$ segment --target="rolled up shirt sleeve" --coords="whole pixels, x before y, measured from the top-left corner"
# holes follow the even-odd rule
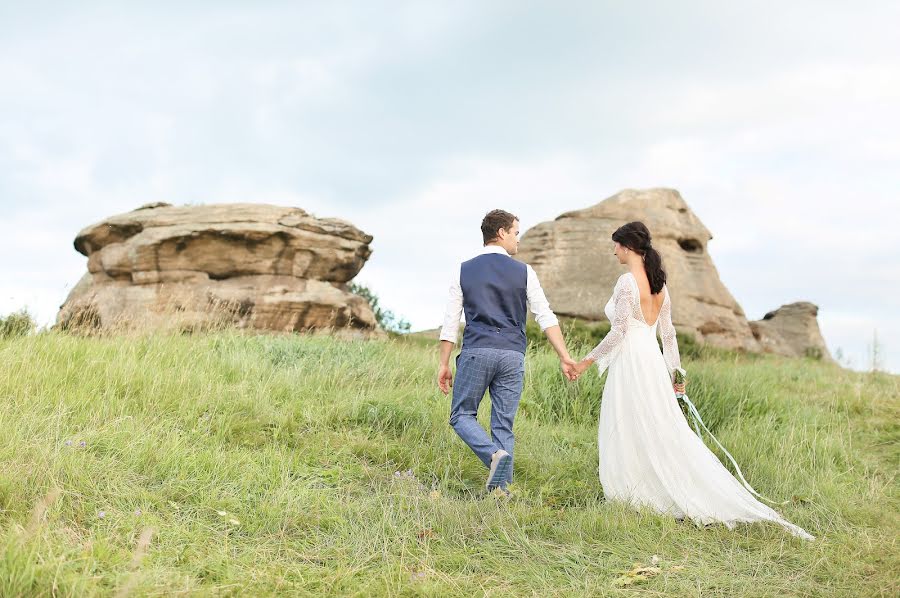
[[[463,314],[463,298],[460,283],[460,272],[457,268],[455,276],[451,282],[448,293],[448,299],[443,324],[440,335],[440,340],[455,343],[457,342],[458,335],[461,318]]]
[[[527,300],[530,309],[542,331],[559,324],[558,319],[550,308],[550,304],[545,295],[536,273],[530,265],[526,265],[527,273]]]

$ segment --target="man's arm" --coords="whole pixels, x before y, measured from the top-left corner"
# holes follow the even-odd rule
[[[452,373],[449,364],[449,359],[453,349],[454,343],[444,340],[440,340],[440,358],[438,374],[438,385],[442,393],[447,395],[452,387],[453,383]]]
[[[562,371],[569,380],[574,380],[576,376],[574,368],[576,362],[570,357],[556,316],[552,311],[534,270],[530,265],[526,265],[527,273],[527,285],[526,290],[529,307],[542,330],[559,357]]]
[[[448,300],[443,324],[440,335],[440,355],[438,375],[438,385],[441,391],[446,395],[452,387],[452,372],[450,371],[449,360],[453,347],[457,340],[460,322],[463,311],[463,299],[459,279],[459,270],[449,286]]]
[[[562,362],[563,361],[570,358],[570,356],[565,345],[565,342],[559,325],[555,325],[548,328],[543,331],[548,339],[548,340]]]
[[[560,361],[560,367],[567,379],[572,380],[577,379],[578,375],[575,369],[577,365],[575,361],[571,358],[567,350],[563,336],[559,325],[555,325],[544,330],[546,336],[559,357]]]

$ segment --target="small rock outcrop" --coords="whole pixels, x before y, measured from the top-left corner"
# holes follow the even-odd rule
[[[764,352],[797,357],[811,357],[830,362],[834,362],[822,335],[817,321],[818,307],[810,302],[798,302],[786,305],[766,314],[762,320],[749,322],[754,335]]]
[[[88,271],[73,289],[58,313],[57,324],[63,328],[85,325],[96,328],[127,326],[194,329],[223,324],[243,328],[278,331],[298,331],[327,328],[377,330],[375,315],[366,300],[349,292],[347,284],[360,270],[370,255],[372,237],[345,221],[331,218],[319,219],[301,209],[261,204],[221,204],[177,207],[158,202],[107,219],[82,230],[74,240],[75,249],[88,257]]]
[[[625,271],[614,255],[611,235],[620,225],[637,220],[644,222],[652,233],[654,247],[660,252],[669,277],[668,285],[673,301],[673,320],[678,330],[690,333],[699,340],[719,347],[752,351],[760,350],[743,310],[722,282],[707,249],[711,234],[675,189],[656,188],[643,190],[625,190],[589,208],[562,214],[553,221],[541,223],[528,230],[522,238],[517,258],[531,265],[537,272],[553,309],[557,314],[592,320],[606,320],[603,310],[618,277]]]

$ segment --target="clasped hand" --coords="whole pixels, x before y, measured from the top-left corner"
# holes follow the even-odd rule
[[[569,357],[560,359],[560,367],[567,379],[571,381],[577,380],[591,365],[592,361],[585,359],[580,362],[576,362]]]
[[[589,359],[585,359],[580,362],[576,362],[572,359],[568,357],[560,359],[560,366],[566,378],[571,381],[575,381],[592,365],[593,361]],[[677,384],[673,382],[673,389],[676,394],[685,394],[686,383]]]

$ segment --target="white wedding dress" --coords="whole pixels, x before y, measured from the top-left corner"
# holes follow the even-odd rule
[[[609,371],[602,398],[599,420],[599,478],[607,499],[624,501],[636,507],[645,506],[677,518],[689,518],[698,524],[723,523],[731,529],[739,522],[773,521],[799,537],[812,540],[813,536],[786,520],[771,508],[760,502],[730,473],[692,430],[681,411],[673,389],[672,374],[681,364],[671,313],[671,301],[667,288],[663,287],[664,299],[659,315],[652,325],[644,321],[636,278],[630,272],[620,276],[605,311],[612,325],[611,331],[587,357],[597,360],[600,375],[608,367]],[[664,350],[661,354],[657,340],[657,326],[661,332]]]

